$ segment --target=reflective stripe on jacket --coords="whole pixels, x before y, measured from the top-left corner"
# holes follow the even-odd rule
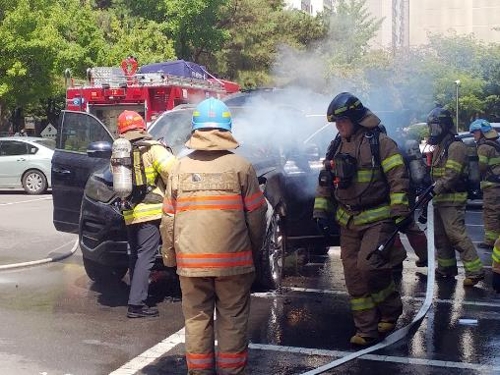
[[[466,187],[464,183],[467,179],[468,167],[468,162],[467,147],[462,141],[454,141],[449,144],[448,151],[445,150],[445,145],[450,142],[451,138],[456,137],[452,134],[447,134],[441,142],[434,149],[432,153],[431,176],[433,181],[436,183],[434,189],[436,195],[433,199],[433,203],[437,205],[449,206],[458,205],[460,206],[465,204],[467,199],[467,195]]]
[[[265,235],[267,203],[260,189],[254,168],[247,160],[229,151],[223,150],[208,151],[204,150],[197,150],[180,159],[172,171],[169,181],[169,187],[166,191],[163,208],[164,214],[162,223],[165,227],[162,231],[163,241],[162,252],[175,250],[177,265],[177,273],[182,276],[195,277],[211,277],[237,275],[254,271],[253,256],[256,252],[261,250],[263,240]]]
[[[493,176],[500,176],[500,152],[497,151],[494,146],[487,143],[485,138],[481,138],[477,144],[477,150],[479,165],[479,170],[481,178],[480,186],[482,190],[488,189],[496,187],[500,187],[500,183],[496,182],[488,181],[487,178]]]
[[[160,201],[157,203],[139,203],[130,210],[124,210],[123,214],[126,226],[127,225],[160,219],[162,215],[162,204],[161,199],[164,197],[165,183],[168,179],[169,173],[175,162],[176,158],[163,146],[156,141],[141,141],[152,145],[150,146],[140,146],[146,176],[148,185],[154,187],[152,193],[158,196]]]
[[[374,165],[369,141],[365,134],[367,129],[361,128],[348,140],[343,138],[337,152],[346,153],[357,159],[357,171],[349,187],[345,189],[340,189],[333,186],[318,186],[315,199],[313,216],[326,218],[331,216],[336,209],[335,218],[340,225],[346,226],[351,219],[355,225],[362,225],[400,216],[404,216],[409,212],[408,192],[409,181],[404,161],[395,142],[384,134],[379,134],[380,166]]]

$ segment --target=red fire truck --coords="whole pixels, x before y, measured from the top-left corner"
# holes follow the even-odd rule
[[[121,67],[97,67],[87,69],[86,80],[83,84],[75,84],[68,69],[65,73],[66,83],[66,109],[92,113],[106,124],[114,132],[117,117],[125,109],[137,111],[150,123],[163,112],[181,104],[198,102],[207,97],[222,98],[227,95],[239,91],[240,87],[237,83],[216,78],[208,72],[203,66],[182,60],[178,60],[146,65],[139,67],[135,58],[130,56],[122,61]]]

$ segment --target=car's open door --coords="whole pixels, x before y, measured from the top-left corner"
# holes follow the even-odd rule
[[[85,185],[92,171],[109,163],[108,159],[90,157],[91,153],[98,151],[92,149],[91,142],[107,142],[110,148],[114,137],[101,121],[92,115],[85,112],[62,111],[60,117],[57,131],[56,148],[52,158],[51,174],[52,182],[53,208],[53,224],[58,231],[78,233],[79,218],[82,198]]]

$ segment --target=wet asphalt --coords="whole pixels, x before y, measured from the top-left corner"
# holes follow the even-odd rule
[[[67,259],[37,267],[0,272],[0,313],[3,318],[3,333],[0,339],[0,374],[90,375],[109,374],[186,374],[182,332],[183,322],[177,290],[172,284],[171,275],[159,276],[151,291],[158,300],[161,319],[131,323],[124,318],[128,289],[127,280],[116,285],[99,286],[89,281],[83,270],[79,251]],[[250,341],[248,374],[277,375],[302,374],[357,351],[349,343],[350,336],[354,333],[338,248],[331,248],[328,256],[313,256],[300,249],[286,260],[284,287],[280,293],[253,293],[249,337]],[[466,289],[462,286],[463,272],[462,267],[455,281],[441,281],[436,284],[432,305],[422,322],[404,339],[388,347],[353,360],[325,372],[325,374],[466,374],[500,374],[500,298],[490,290],[491,269],[487,268],[487,279],[474,288]],[[0,249],[0,264],[37,257],[45,257],[58,247],[69,252],[73,236],[51,231],[47,221],[52,215],[46,204],[34,201],[20,204],[16,210],[8,211],[10,220],[0,225],[4,245]],[[424,301],[427,284],[426,268],[415,268],[415,255],[410,250],[401,277],[396,280],[404,301],[404,313],[397,325],[399,329],[410,323]],[[481,211],[474,210],[467,213],[467,231],[475,243],[480,242],[483,234]],[[484,265],[491,265],[490,251],[478,249]],[[0,207],[5,215],[10,205],[1,206],[6,197],[0,196]],[[9,202],[22,200],[23,196],[9,196]],[[30,226],[36,235],[30,236]],[[29,219],[21,213],[29,213]]]
[[[285,285],[281,293],[253,293],[250,323],[250,337],[249,374],[270,374],[281,375],[304,374],[337,359],[351,354],[360,349],[349,344],[349,338],[354,333],[340,260],[338,248],[331,248],[327,256],[312,256],[304,251],[299,251],[287,260]],[[385,348],[353,360],[322,373],[333,374],[449,374],[451,370],[454,374],[500,374],[500,298],[490,289],[491,265],[491,252],[478,248],[480,256],[487,268],[487,279],[473,288],[463,288],[464,271],[462,266],[456,280],[441,280],[435,284],[435,290],[432,304],[424,319],[402,340]],[[404,301],[404,312],[398,323],[398,329],[408,325],[421,307],[425,297],[427,285],[427,269],[415,267],[415,255],[410,250],[402,274],[395,279]],[[186,368],[182,356],[184,345],[180,344],[167,354],[162,356],[136,374],[186,374]],[[473,210],[467,214],[468,233],[476,243],[482,240],[481,211]],[[408,242],[403,238],[404,246],[409,246]]]

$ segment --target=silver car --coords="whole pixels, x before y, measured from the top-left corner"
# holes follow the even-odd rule
[[[0,189],[9,189],[22,188],[29,194],[43,194],[51,185],[51,159],[54,152],[55,145],[55,141],[52,139],[37,137],[2,137],[0,140]]]

